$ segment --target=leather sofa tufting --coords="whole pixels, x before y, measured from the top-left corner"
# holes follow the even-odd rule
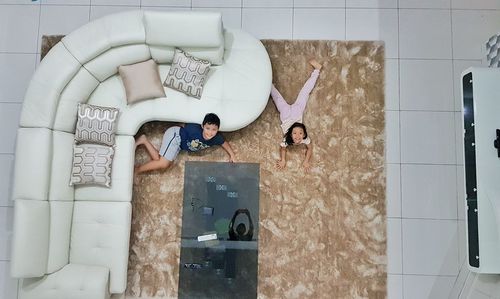
[[[21,279],[19,298],[108,298],[112,294],[122,294],[126,288],[131,216],[134,156],[134,136],[143,123],[153,120],[184,122],[200,122],[208,111],[217,113],[221,119],[221,131],[232,131],[242,128],[254,121],[266,107],[271,86],[272,75],[269,57],[261,42],[242,31],[223,28],[220,13],[131,11],[107,16],[89,23],[63,38],[41,62],[30,83],[24,100],[17,140],[13,194],[15,204],[11,275]],[[114,160],[112,166],[112,188],[96,186],[69,186],[78,102],[119,108]],[[117,72],[118,66],[153,59],[158,65],[162,82],[167,75],[176,46],[195,56],[212,61],[212,66],[201,99],[192,98],[172,89],[165,89],[166,98],[158,98],[127,105],[124,87]]]

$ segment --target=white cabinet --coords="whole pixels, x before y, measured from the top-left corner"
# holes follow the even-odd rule
[[[462,73],[461,87],[463,103],[462,109],[464,140],[464,160],[466,205],[468,266],[472,271],[480,273],[500,273],[500,150],[494,146],[497,138],[497,129],[500,129],[500,68],[470,68]],[[500,149],[500,136],[497,141]]]

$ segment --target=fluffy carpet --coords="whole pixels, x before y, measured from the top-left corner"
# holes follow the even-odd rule
[[[258,290],[259,298],[386,298],[386,228],[384,148],[384,48],[381,42],[322,41],[289,41],[265,40],[264,44],[271,58],[273,69],[273,82],[287,100],[293,101],[312,70],[307,61],[313,57],[323,64],[323,68],[306,110],[304,120],[314,144],[311,173],[306,174],[300,169],[305,149],[300,147],[289,150],[287,169],[276,171],[275,162],[279,156],[279,142],[281,138],[279,115],[271,99],[263,113],[254,123],[239,131],[223,134],[234,148],[238,161],[260,163],[260,208]],[[130,245],[127,298],[168,298],[177,296],[179,264],[184,167],[185,161],[224,161],[228,158],[222,148],[211,148],[196,154],[181,153],[169,171],[139,175],[134,184],[132,229]],[[160,145],[163,131],[174,123],[151,122],[144,125],[137,134],[147,134],[156,146]],[[136,153],[136,163],[147,161],[147,152],[141,146]]]

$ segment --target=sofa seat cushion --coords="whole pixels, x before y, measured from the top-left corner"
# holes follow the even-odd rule
[[[52,156],[49,196],[49,201],[74,201],[74,187],[69,185],[71,175],[73,154],[74,134],[58,131],[53,131]]]
[[[20,298],[27,299],[90,299],[105,299],[109,298],[108,282],[109,270],[105,267],[74,264],[68,264],[58,272],[38,278],[24,279],[21,281],[19,290],[20,294]]]
[[[110,293],[123,293],[126,287],[129,243],[131,215],[131,206],[130,202],[102,202],[76,201],[74,207],[70,249],[70,263],[101,266],[110,269]]]
[[[86,201],[119,201],[130,202],[132,198],[133,176],[133,171],[135,155],[135,141],[133,137],[129,136],[116,136],[116,142],[114,148],[114,155],[111,167],[111,185],[109,189],[102,186],[90,185],[81,185],[75,186],[75,200]]]

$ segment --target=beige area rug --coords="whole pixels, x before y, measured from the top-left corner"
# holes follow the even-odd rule
[[[386,264],[386,228],[384,144],[384,46],[379,42],[319,41],[281,41],[263,40],[273,64],[273,81],[284,97],[292,102],[312,70],[306,61],[314,57],[324,66],[306,109],[304,120],[314,144],[311,173],[305,175],[299,166],[304,154],[304,148],[296,148],[288,151],[288,164],[285,171],[277,171],[274,166],[279,156],[280,126],[278,113],[271,99],[262,115],[253,123],[244,129],[223,135],[232,145],[240,162],[261,163],[258,292],[260,298],[385,298],[387,281]],[[222,148],[211,148],[198,154],[181,153],[172,168],[166,172],[156,172],[139,176],[134,186],[132,227],[128,276],[127,298],[177,298],[179,264],[184,165],[185,161],[224,161],[228,158]],[[174,123],[153,122],[143,125],[138,134],[146,134],[159,147],[164,130]],[[136,163],[148,161],[146,150],[140,147],[136,153]]]

